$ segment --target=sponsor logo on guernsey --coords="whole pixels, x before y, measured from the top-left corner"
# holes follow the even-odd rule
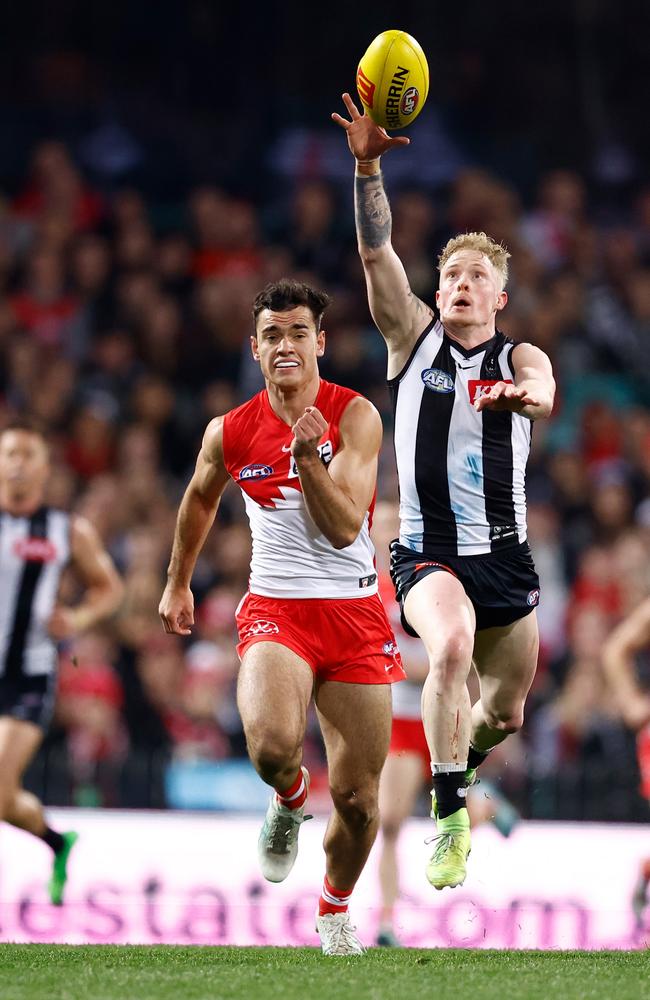
[[[416,109],[419,102],[419,92],[415,86],[410,86],[404,93],[401,99],[400,106],[400,113],[406,116],[410,116]]]
[[[430,368],[422,371],[421,377],[426,387],[432,391],[439,393],[450,393],[455,391],[454,381],[450,374],[439,369]]]
[[[262,479],[266,478],[272,474],[274,470],[272,466],[261,464],[250,464],[242,469],[239,474],[238,479],[241,480]]]
[[[57,548],[50,540],[41,538],[26,538],[15,541],[13,548],[14,554],[20,558],[30,562],[52,562],[57,556]]]
[[[397,645],[395,641],[386,641],[383,646],[383,651],[384,655],[394,656],[397,651]]]
[[[489,536],[491,542],[495,541],[496,542],[513,537],[517,534],[517,529],[515,525],[499,525],[495,526],[491,526]]]
[[[398,128],[400,123],[400,117],[401,103],[410,71],[406,68],[398,65],[392,78],[388,91],[385,107],[385,115],[388,128]]]
[[[376,582],[377,578],[377,574],[375,573],[365,577],[359,578],[359,588],[363,589],[367,588],[371,586]]]
[[[513,384],[511,379],[504,379],[500,380],[468,380],[468,389],[470,401],[473,404],[480,398],[488,393],[494,385],[496,385],[498,381],[502,381],[507,384]]]
[[[333,446],[331,441],[328,440],[318,445],[317,451],[320,458],[324,465],[327,466],[331,461],[333,457]],[[288,478],[294,478],[298,476],[298,469],[294,458],[292,456]]]
[[[265,635],[278,634],[280,630],[278,625],[273,621],[258,619],[244,629],[241,635],[242,640],[258,635]]]
[[[537,606],[539,604],[540,594],[540,590],[537,588],[530,591],[527,596],[527,602],[528,606],[533,607]]]

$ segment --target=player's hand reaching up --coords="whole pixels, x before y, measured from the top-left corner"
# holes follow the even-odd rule
[[[410,138],[403,136],[391,137],[384,129],[378,125],[365,113],[361,114],[348,93],[343,93],[342,98],[351,119],[347,120],[337,113],[331,115],[332,120],[346,130],[349,148],[357,161],[366,162],[376,159],[395,146],[406,145],[410,144]]]
[[[519,413],[526,407],[539,407],[541,403],[530,390],[522,386],[518,386],[498,380],[490,390],[479,397],[474,403],[475,409],[479,412],[486,409],[497,411],[508,411]]]
[[[168,583],[162,596],[159,606],[159,613],[166,633],[187,636],[191,634],[191,627],[194,623],[194,602],[192,593],[189,588],[182,588]]]
[[[328,423],[316,407],[308,406],[292,427],[294,437],[291,447],[291,453],[295,459],[310,457],[318,457],[317,449],[321,438],[328,428]]]

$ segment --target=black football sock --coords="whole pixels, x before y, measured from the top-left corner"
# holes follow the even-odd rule
[[[436,802],[437,819],[443,819],[462,808],[466,807],[465,771],[433,774],[433,785]]]
[[[46,827],[45,831],[41,836],[41,838],[52,850],[56,854],[60,853],[64,846],[64,839],[62,835],[48,827]]]
[[[491,751],[482,751],[478,750],[471,745],[470,744],[468,755],[468,769],[477,769],[486,759]]]

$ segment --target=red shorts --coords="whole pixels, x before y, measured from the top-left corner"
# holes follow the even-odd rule
[[[318,679],[363,684],[385,684],[405,679],[399,652],[382,603],[378,595],[357,599],[275,599],[248,593],[238,610],[236,618],[240,641],[237,650],[240,660],[249,647],[255,643],[268,641],[277,643],[290,649],[307,662]]]
[[[417,755],[421,757],[425,775],[430,775],[430,753],[426,739],[423,723],[420,718],[405,718],[393,717],[389,751],[389,755],[397,756],[409,753]]]

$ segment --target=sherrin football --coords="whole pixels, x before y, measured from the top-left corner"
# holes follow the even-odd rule
[[[401,129],[411,124],[420,112],[427,98],[429,87],[429,69],[423,50],[415,38],[402,30],[387,30],[378,35],[371,43],[360,61],[357,73],[357,89],[363,106],[370,117],[379,125],[388,130]]]

